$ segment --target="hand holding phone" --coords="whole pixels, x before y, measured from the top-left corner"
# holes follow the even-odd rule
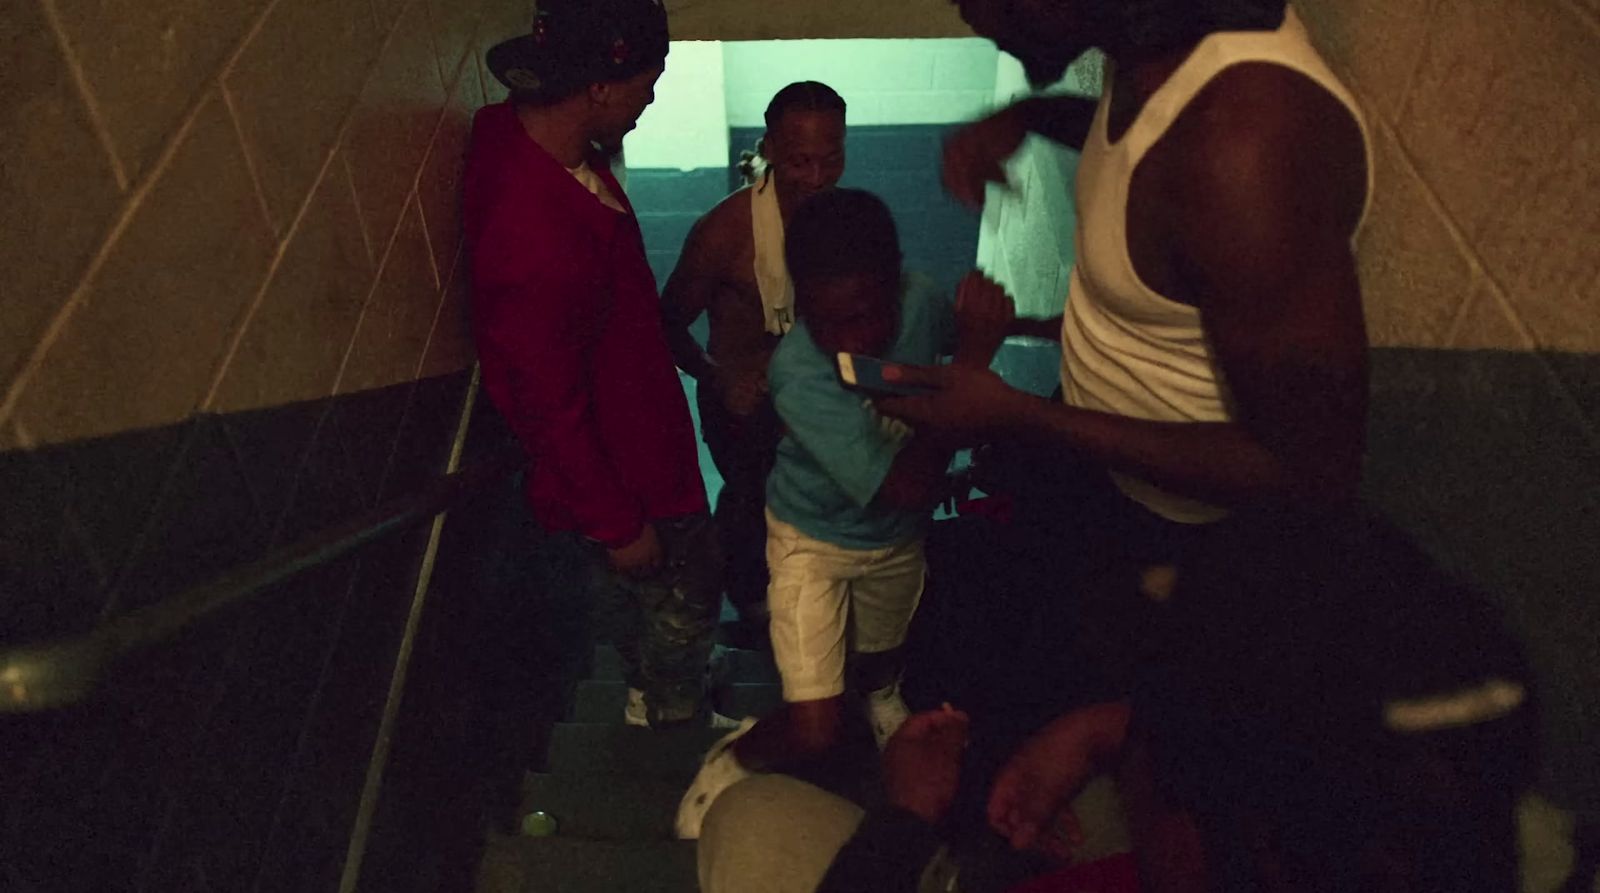
[[[883,370],[889,364],[881,359],[855,354],[841,352],[836,355],[836,363],[840,379],[845,387],[874,396],[913,396],[933,393],[934,389],[929,387],[891,382],[884,378]]]

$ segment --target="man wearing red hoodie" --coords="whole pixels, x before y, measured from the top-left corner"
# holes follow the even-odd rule
[[[616,635],[630,689],[625,719],[631,724],[656,726],[688,720],[698,713],[720,596],[720,556],[709,518],[691,416],[664,337],[657,293],[634,211],[606,162],[652,100],[668,51],[667,14],[656,0],[543,0],[531,33],[498,44],[486,58],[491,71],[511,92],[508,101],[479,110],[465,170],[463,214],[472,267],[472,313],[485,390],[522,442],[530,458],[526,495],[543,528],[575,539],[607,566],[633,617]]]

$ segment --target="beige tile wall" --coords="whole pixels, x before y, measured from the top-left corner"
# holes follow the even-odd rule
[[[1600,351],[1600,14],[1591,0],[1301,0],[1297,3],[1325,53],[1360,95],[1376,128],[1379,193],[1362,250],[1370,329],[1377,346],[1528,349],[1590,353]]]
[[[972,37],[972,32],[962,22],[954,4],[947,0],[874,0],[791,0],[787,2],[764,0],[664,0],[672,21],[674,40],[750,40],[816,38],[917,38]]]
[[[530,0],[140,0],[16,0],[0,7],[0,42],[10,57],[0,76],[0,376],[0,428],[27,445],[61,443],[178,421],[198,411],[234,412],[349,393],[461,369],[472,361],[465,325],[458,208],[460,163],[474,109],[502,96],[481,66],[483,47],[528,25]]]
[[[461,327],[456,198],[470,110],[501,95],[473,50],[527,25],[529,0],[460,3],[445,0],[18,0],[0,9],[0,41],[9,49],[0,98],[0,428],[39,445],[174,422],[195,411],[248,409],[393,383],[409,375],[458,369],[471,359]],[[1362,252],[1372,334],[1377,345],[1600,351],[1600,32],[1600,16],[1591,0],[1301,0],[1302,10],[1324,50],[1373,112],[1380,191]],[[888,11],[829,1],[798,4],[760,28],[790,37],[966,33],[945,0],[923,0]],[[678,37],[755,37],[747,4],[671,3]]]

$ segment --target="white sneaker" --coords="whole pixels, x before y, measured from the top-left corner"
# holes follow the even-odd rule
[[[625,725],[648,728],[650,725],[644,692],[640,689],[629,687],[627,693],[627,700],[624,712]]]
[[[642,690],[629,687],[624,713],[624,723],[629,726],[651,728],[644,694]],[[708,728],[720,730],[729,730],[739,728],[740,720],[710,710],[708,721]]]
[[[755,718],[747,718],[739,723],[736,729],[716,742],[709,750],[693,782],[681,800],[675,822],[676,837],[687,840],[698,839],[704,818],[716,798],[729,787],[755,774],[740,765],[731,750],[731,744],[750,730],[756,723]]]
[[[900,695],[899,682],[884,688],[869,692],[866,699],[870,724],[879,752],[884,750],[889,740],[898,729],[910,716],[910,712]]]
[[[709,727],[718,730],[731,730],[740,728],[744,720],[731,717],[712,711],[709,720]]]

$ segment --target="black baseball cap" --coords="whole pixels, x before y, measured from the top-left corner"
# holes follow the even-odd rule
[[[559,96],[591,83],[625,80],[664,63],[669,47],[668,16],[660,0],[541,0],[530,32],[502,42],[490,49],[485,59],[489,69],[501,83],[515,94]]]

